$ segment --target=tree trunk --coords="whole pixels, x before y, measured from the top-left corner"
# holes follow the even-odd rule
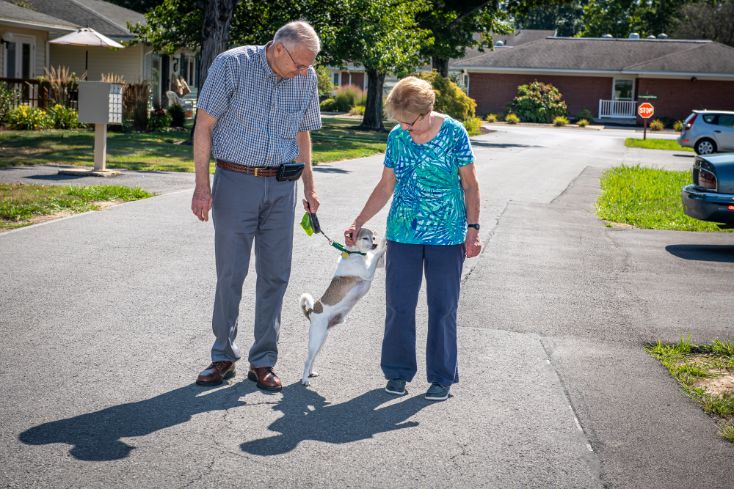
[[[433,57],[432,60],[432,68],[438,72],[443,78],[448,78],[448,68],[449,60],[441,58]]]
[[[365,112],[362,123],[360,127],[363,129],[380,131],[384,130],[384,126],[382,116],[382,99],[385,74],[382,74],[373,69],[367,69],[368,83],[368,91],[366,103]]]
[[[238,0],[208,0],[199,2],[205,13],[202,30],[201,53],[199,71],[199,91],[203,86],[208,75],[208,71],[216,56],[228,48],[230,26],[233,15],[233,12]],[[194,119],[194,125],[191,131],[191,139],[193,139],[196,119]]]

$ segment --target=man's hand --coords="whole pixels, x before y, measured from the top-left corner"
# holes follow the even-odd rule
[[[197,185],[194,192],[192,199],[191,209],[194,215],[201,221],[208,221],[208,215],[212,205],[211,191],[208,185],[202,186]]]
[[[469,228],[467,232],[465,243],[466,257],[470,258],[478,256],[482,248],[482,244],[479,235],[479,231],[473,228]]]
[[[303,202],[304,210],[311,213],[316,213],[318,209],[320,204],[318,196],[315,190],[304,189],[304,197]]]

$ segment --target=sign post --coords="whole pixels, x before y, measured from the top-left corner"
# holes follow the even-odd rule
[[[648,119],[652,117],[654,113],[654,109],[653,105],[648,102],[646,102],[639,105],[638,110],[638,114],[643,120],[644,125],[643,140],[647,139],[646,138],[646,132],[648,123]]]

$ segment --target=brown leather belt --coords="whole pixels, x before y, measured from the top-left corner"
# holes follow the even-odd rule
[[[275,177],[278,172],[278,167],[253,167],[229,162],[217,159],[217,166],[224,169],[228,170],[260,177]]]

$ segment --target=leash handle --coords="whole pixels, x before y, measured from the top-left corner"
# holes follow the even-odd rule
[[[311,226],[315,234],[321,233],[321,229],[320,226],[316,213],[313,213],[309,212],[309,217],[311,222]]]

